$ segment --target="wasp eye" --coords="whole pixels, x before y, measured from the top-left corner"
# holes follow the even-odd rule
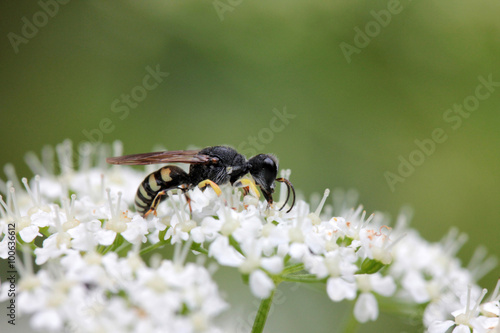
[[[262,167],[263,177],[266,183],[270,185],[271,188],[274,188],[274,181],[276,177],[277,173],[277,166],[275,162],[270,158],[269,157],[265,159],[264,160],[261,167]]]
[[[250,159],[249,162],[251,166],[250,172],[256,183],[261,186],[262,190],[268,193],[272,193],[275,187],[274,183],[278,170],[278,161],[274,156],[270,155],[263,154],[259,154]]]

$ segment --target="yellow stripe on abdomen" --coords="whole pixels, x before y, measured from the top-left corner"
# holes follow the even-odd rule
[[[155,177],[154,174],[151,174],[149,177],[148,182],[151,189],[156,192],[160,190],[160,186],[158,185]]]
[[[141,182],[140,188],[139,186],[139,190],[142,196],[146,199],[151,200],[153,199],[146,191],[143,184]]]
[[[161,175],[162,179],[164,182],[168,182],[172,181],[172,179],[170,175],[171,171],[171,169],[167,167],[165,167],[161,169]]]

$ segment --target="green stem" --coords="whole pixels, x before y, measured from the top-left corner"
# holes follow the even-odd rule
[[[164,241],[160,241],[156,243],[148,246],[140,250],[139,255],[141,256],[162,246],[166,244],[168,242]]]
[[[288,266],[284,269],[282,274],[285,275],[286,275],[302,271],[304,268],[304,264],[300,263],[296,264],[295,264]]]
[[[150,245],[140,250],[139,255],[141,256],[162,246],[166,244],[167,244],[167,240],[165,240],[165,235],[169,227],[166,227],[164,230],[159,232],[159,242],[158,242],[155,244]]]
[[[191,249],[192,250],[199,252],[203,254],[208,255],[208,251],[201,246],[201,244],[192,242]]]
[[[132,244],[127,242],[120,245],[115,251],[119,256],[123,256],[128,250],[132,245]]]
[[[263,299],[260,304],[252,329],[251,333],[259,333],[263,332],[264,327],[271,307],[274,295],[276,288],[271,292],[271,294],[268,299]]]
[[[283,281],[291,282],[304,283],[326,283],[327,279],[328,278],[322,278],[320,279],[315,276],[317,275],[311,274],[289,274],[291,275],[287,275],[281,276],[281,277]]]
[[[105,255],[112,247],[112,244],[108,246],[100,245],[97,247],[97,252],[101,254],[101,255]]]
[[[245,256],[239,244],[236,240],[232,235],[229,235],[228,240],[229,238],[229,244],[242,255]]]

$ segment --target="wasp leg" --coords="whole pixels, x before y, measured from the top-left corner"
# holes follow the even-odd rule
[[[211,186],[217,195],[220,196],[222,192],[219,186],[214,182],[212,180],[206,179],[198,184],[198,186],[201,190],[202,189],[209,185],[210,186]]]
[[[164,190],[159,192],[158,192],[151,204],[151,205],[150,209],[144,214],[145,219],[150,213],[153,213],[155,217],[156,215],[157,217],[157,206],[159,205],[162,196],[167,195],[166,191]]]
[[[234,183],[234,186],[238,187],[242,187],[244,191],[244,196],[250,193],[257,198],[261,198],[258,190],[254,181],[250,179],[244,178],[245,179],[241,179]]]
[[[190,215],[192,214],[192,208],[191,204],[192,200],[188,194],[188,192],[189,188],[186,186],[184,186],[180,188],[182,190],[187,202],[189,207]]]

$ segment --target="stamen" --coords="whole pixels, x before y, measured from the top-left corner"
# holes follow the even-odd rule
[[[177,259],[178,260],[173,262],[179,266],[183,266],[184,264],[190,249],[193,242],[193,239],[190,237],[186,242],[182,248],[182,250],[178,256]]]
[[[14,208],[14,217],[17,219],[21,218],[19,209],[17,205],[17,199],[16,201],[15,191],[14,187],[11,187],[10,189],[12,204]]]
[[[55,222],[56,228],[58,233],[62,232],[63,231],[62,224],[60,219],[60,215],[59,206],[57,205],[54,206],[55,212],[55,217],[56,215]]]
[[[41,174],[47,177],[47,173],[42,163],[34,152],[28,152],[25,156],[25,161],[28,166],[34,174]]]
[[[358,229],[360,230],[364,228],[366,228],[370,221],[374,218],[375,214],[373,212],[365,221],[366,211],[364,210],[362,211],[361,220],[360,218],[361,223],[357,225],[360,227]]]
[[[470,313],[470,317],[474,316],[478,308],[481,303],[487,292],[487,289],[484,288],[482,291],[475,304],[474,307]]]
[[[394,246],[404,238],[407,236],[407,233],[405,233],[401,235],[397,238],[386,247],[387,252],[388,251],[391,250]]]
[[[232,187],[230,187],[228,195],[229,205],[238,211],[242,211],[244,208],[244,204],[241,191],[238,190],[236,186]]]
[[[0,209],[1,215],[2,213],[2,218],[6,218],[6,216],[9,216],[14,217],[14,215],[8,204],[4,201],[2,196],[0,194],[0,203],[1,207],[0,208],[3,207],[3,209]]]
[[[47,174],[53,175],[54,173],[54,159],[55,153],[53,147],[49,145],[47,145],[42,148],[42,162],[44,169],[45,170]]]
[[[59,144],[56,146],[56,150],[58,157],[60,170],[62,174],[64,174],[71,173],[74,169],[73,164],[73,160],[72,143],[69,139],[62,142],[64,143]]]
[[[174,212],[178,219],[179,223],[181,223],[185,220],[182,217],[180,210],[180,209],[176,204],[174,198],[174,196],[170,195],[170,196],[172,199],[170,202],[174,210]],[[167,193],[168,195],[168,190]]]
[[[41,198],[40,183],[40,177],[39,175],[35,175],[35,181],[36,197],[36,201],[40,206],[41,202]]]
[[[299,202],[297,209],[297,217],[296,228],[300,229],[304,220],[306,213],[305,213],[307,206],[307,205],[302,202]]]
[[[33,205],[33,206],[37,207],[39,206],[39,202],[37,202],[37,196],[35,196],[30,187],[28,183],[28,182],[27,178],[23,177],[22,179],[22,183],[23,183],[27,193],[29,193],[28,194]]]
[[[110,188],[106,188],[107,197],[108,201],[109,209],[110,209],[111,219],[114,219],[117,215],[113,214],[116,212],[114,212],[110,193],[111,192]]]
[[[111,156],[119,156],[123,155],[123,143],[119,140],[115,140],[112,145],[113,155]]]
[[[7,177],[11,183],[13,187],[20,189],[22,188],[22,187],[19,182],[14,166],[11,164],[9,163],[4,166],[4,171]]]
[[[66,222],[64,222],[62,226],[63,226],[64,231],[66,231],[75,227],[79,225],[81,223],[75,218],[74,207],[74,203],[76,198],[76,194],[72,194],[71,198],[71,202],[66,198],[60,201],[62,201],[66,215]]]
[[[362,223],[363,227],[364,225],[364,221],[366,214],[366,210],[363,210],[362,212],[361,219],[360,219]]]
[[[87,142],[85,143],[80,144],[79,149],[79,169],[82,171],[87,171],[90,169],[91,163],[91,159],[92,147],[90,143]]]
[[[120,191],[119,190],[118,195],[117,204],[115,214],[115,216],[119,216],[120,214],[120,207],[122,195],[122,192]]]
[[[347,218],[345,219],[347,220],[351,219],[352,220],[356,219],[361,213],[363,211],[363,207],[364,206],[360,205],[356,208],[357,209],[351,208]]]
[[[330,190],[329,189],[325,189],[323,197],[317,208],[315,212],[316,215],[319,216],[328,196],[329,196],[330,192]]]
[[[99,201],[104,197],[105,187],[105,181],[104,174],[101,174],[100,177],[100,190],[98,199]]]
[[[180,254],[182,250],[182,242],[180,241],[176,243],[175,244],[173,256],[173,260],[172,258],[173,263],[177,266],[177,262],[179,261]]]
[[[479,280],[487,274],[497,266],[498,261],[496,257],[492,256],[486,259],[485,259],[487,255],[487,251],[485,247],[479,246],[475,251],[467,267],[467,268],[472,274],[476,280]]]
[[[493,292],[491,295],[490,300],[492,302],[496,301],[500,301],[500,279],[498,279],[497,283]]]
[[[74,207],[76,198],[76,194],[72,194],[71,196],[70,211],[70,215],[73,216],[75,215],[75,212]]]
[[[8,193],[8,187],[6,182],[4,182],[1,178],[0,180],[0,192],[4,193]]]
[[[470,326],[470,320],[477,315],[477,311],[479,306],[487,291],[486,289],[483,289],[482,292],[476,301],[473,308],[471,308],[471,287],[469,284],[467,291],[467,301],[466,303],[465,312],[455,317],[455,323],[461,325],[465,325]]]
[[[131,218],[127,217],[126,212],[120,212],[120,206],[122,193],[118,191],[117,206],[115,207],[113,206],[110,192],[112,191],[108,188],[106,188],[108,202],[111,218],[104,221],[103,226],[105,228],[108,230],[112,230],[116,232],[116,233],[120,233],[127,230],[127,223],[131,221]]]
[[[97,149],[97,167],[102,170],[106,170],[107,168],[106,158],[109,156],[108,147],[108,145],[99,145]]]
[[[481,279],[490,272],[497,267],[498,263],[498,259],[495,256],[491,256],[483,262],[477,269],[476,272],[473,272],[474,276],[476,280],[480,280]]]
[[[479,265],[480,265],[481,261],[486,257],[487,253],[487,251],[485,247],[484,246],[481,246],[477,247],[472,256],[467,267],[468,270],[471,270]]]
[[[458,229],[456,228],[451,228],[447,235],[445,236],[441,242],[443,245],[444,251],[450,255],[451,256],[455,256],[459,249],[466,243],[468,239],[468,235],[464,233],[459,233]]]
[[[178,191],[177,195],[179,199],[179,204],[180,206],[179,213],[183,218],[178,225],[179,226],[181,231],[189,233],[193,228],[197,226],[196,222],[190,219],[190,214],[184,209],[188,206],[186,197],[182,191]]]

